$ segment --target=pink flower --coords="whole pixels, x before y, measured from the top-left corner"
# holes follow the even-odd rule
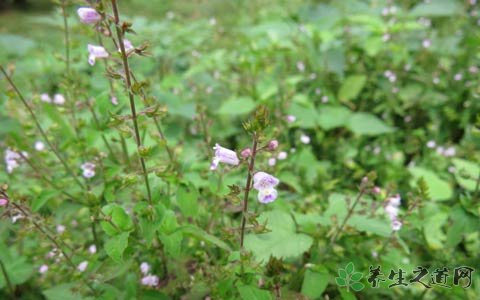
[[[431,40],[427,39],[426,39],[422,41],[422,44],[423,48],[427,49],[428,48],[431,46]]]
[[[88,265],[88,262],[86,261],[84,261],[80,263],[77,268],[79,272],[83,272],[87,269]]]
[[[292,123],[296,121],[296,117],[293,115],[288,115],[286,119],[287,119],[287,122]]]
[[[210,170],[215,170],[220,162],[231,165],[237,165],[239,164],[239,160],[237,156],[236,152],[229,149],[223,147],[218,144],[216,144],[213,148],[215,151],[215,155],[212,161],[210,168]]]
[[[40,96],[40,100],[43,102],[50,103],[52,102],[52,100],[48,94],[46,93],[42,93]]]
[[[141,284],[146,286],[150,286],[153,287],[158,285],[159,281],[159,280],[158,276],[154,275],[148,275],[144,277],[143,277],[141,281]]]
[[[64,225],[60,225],[60,224],[56,226],[56,229],[57,233],[61,234],[65,231],[66,227]]]
[[[259,190],[258,197],[259,202],[265,204],[273,202],[277,198],[278,194],[277,190],[273,188],[269,188],[265,189]]]
[[[34,146],[35,148],[35,150],[39,151],[43,151],[45,148],[45,144],[41,141],[36,141]]]
[[[94,24],[98,22],[102,19],[101,15],[94,9],[89,7],[82,7],[77,10],[77,13],[79,17],[81,22],[87,24]]]
[[[300,141],[304,144],[309,144],[311,141],[310,137],[304,134],[302,134],[300,138]]]
[[[272,167],[275,166],[276,162],[276,159],[274,158],[270,158],[268,161],[268,165]]]
[[[279,144],[277,140],[271,140],[268,144],[267,148],[269,149],[267,150],[273,151],[277,149]]]
[[[380,194],[381,192],[381,188],[377,186],[376,186],[372,188],[372,192],[375,194]]]
[[[109,55],[107,51],[106,51],[104,47],[88,44],[87,48],[89,53],[88,63],[92,66],[94,65],[97,58],[107,58]]]
[[[8,199],[2,198],[0,198],[0,206],[7,206],[9,202]]]
[[[97,248],[96,245],[93,244],[89,246],[88,251],[90,254],[95,254],[97,252]]]
[[[54,103],[58,105],[63,105],[65,103],[65,99],[63,95],[58,93],[54,95],[53,102]]]
[[[148,263],[144,262],[142,262],[140,266],[140,269],[142,274],[146,274],[148,273],[150,269],[150,265]]]
[[[95,176],[95,169],[96,165],[92,163],[88,162],[87,162],[83,164],[79,167],[83,170],[83,177],[87,178],[91,178]]]
[[[288,155],[287,152],[283,151],[281,152],[279,152],[277,158],[279,160],[284,160],[286,159]]]
[[[39,271],[40,274],[45,274],[48,270],[49,269],[48,265],[44,264],[40,266],[38,271]]]

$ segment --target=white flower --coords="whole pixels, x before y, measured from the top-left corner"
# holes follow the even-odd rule
[[[432,81],[435,85],[438,85],[440,83],[440,79],[438,77],[434,77]]]
[[[209,23],[211,26],[215,26],[217,23],[216,18],[213,17],[209,19]]]
[[[402,226],[402,222],[398,220],[393,220],[391,226],[392,224],[392,230],[394,231],[398,231],[400,230]]]
[[[48,270],[49,269],[48,265],[44,264],[40,266],[38,271],[39,271],[40,274],[45,274]]]
[[[296,121],[296,117],[293,115],[288,115],[286,119],[287,119],[287,122],[292,123]]]
[[[329,97],[325,95],[323,97],[322,95],[321,102],[323,103],[327,103],[329,101]]]
[[[82,164],[80,168],[83,170],[83,176],[86,178],[91,178],[95,176],[95,164],[89,162],[85,162],[87,163]]]
[[[146,262],[142,262],[140,266],[141,273],[145,275],[150,271],[150,265]]]
[[[141,284],[146,286],[150,286],[153,287],[158,285],[159,281],[159,280],[158,276],[154,275],[148,275],[144,277],[143,277],[141,281]]]
[[[215,170],[220,162],[231,165],[238,165],[240,161],[239,160],[237,156],[236,152],[229,149],[223,147],[218,144],[216,144],[213,148],[215,151],[214,157],[211,164],[210,169],[211,170]]]
[[[87,269],[88,265],[88,262],[86,261],[84,261],[80,263],[77,268],[79,272],[83,272]]]
[[[426,145],[427,145],[427,147],[431,149],[436,147],[436,142],[433,140],[429,140],[431,141],[428,141]]]
[[[297,62],[296,66],[298,70],[298,71],[303,72],[305,71],[305,65],[302,61],[298,61],[300,62]]]
[[[449,147],[447,148],[443,151],[443,155],[446,157],[452,157],[456,155],[456,149],[453,147]]]
[[[13,224],[17,222],[17,220],[25,218],[24,217],[24,216],[20,214],[19,214],[12,216],[12,222]]]
[[[87,48],[89,53],[88,63],[92,66],[94,65],[97,58],[107,58],[109,55],[107,51],[106,51],[104,47],[88,44]]]
[[[311,141],[310,137],[304,134],[302,134],[300,138],[300,141],[304,144],[309,144]]]
[[[97,252],[97,248],[95,244],[93,244],[89,246],[88,251],[90,254],[95,254]]]
[[[273,167],[273,165],[274,167],[276,163],[276,159],[274,158],[270,158],[268,161],[268,165]]]
[[[423,48],[427,49],[428,48],[431,46],[431,40],[427,39],[426,39],[422,41],[422,44]]]
[[[64,225],[60,225],[60,224],[56,226],[56,229],[57,233],[61,234],[65,231],[66,227]]]
[[[41,141],[36,141],[34,146],[35,148],[35,150],[39,151],[43,151],[45,148],[45,144]]]
[[[273,188],[279,184],[279,180],[275,177],[265,172],[258,172],[254,174],[253,179],[254,182],[253,187],[258,190]]]
[[[54,95],[53,102],[54,103],[58,105],[63,105],[65,103],[65,99],[63,95],[58,93]]]
[[[455,81],[459,81],[462,80],[463,76],[463,75],[464,74],[458,73],[454,75],[454,79]]]
[[[20,163],[23,159],[19,152],[14,151],[8,148],[5,150],[5,154],[4,158],[7,170],[7,173],[12,173],[15,168],[19,167]],[[21,153],[26,157],[28,157],[28,155],[25,151]]]
[[[52,102],[52,100],[48,94],[46,93],[42,93],[40,96],[40,100],[43,102],[50,103]]]
[[[100,14],[94,9],[89,7],[82,7],[77,10],[77,13],[79,17],[81,22],[87,24],[93,24],[99,22],[102,18]]]
[[[287,152],[283,151],[281,152],[279,152],[277,158],[279,160],[284,160],[286,159],[288,155]]]

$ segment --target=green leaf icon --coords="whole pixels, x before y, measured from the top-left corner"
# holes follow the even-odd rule
[[[346,280],[344,278],[336,277],[335,280],[337,284],[337,285],[342,286],[346,286]]]
[[[355,291],[361,291],[364,287],[364,285],[363,284],[359,282],[356,282],[350,285],[350,287]]]
[[[359,272],[355,272],[351,277],[351,280],[354,281],[359,281],[363,276],[363,274]]]
[[[349,263],[348,263],[346,267],[346,271],[348,274],[352,274],[354,271],[354,266],[352,262],[351,262]]]
[[[347,272],[343,269],[339,269],[338,272],[339,276],[344,279],[348,278],[347,277]]]

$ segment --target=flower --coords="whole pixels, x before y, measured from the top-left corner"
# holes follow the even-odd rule
[[[89,246],[88,251],[90,254],[95,254],[97,251],[96,245],[94,244],[93,244]]]
[[[34,146],[35,150],[39,151],[43,151],[45,148],[45,144],[41,141],[36,141]]]
[[[247,158],[251,156],[252,152],[250,148],[245,148],[247,149],[242,150],[240,154],[242,158],[246,159]]]
[[[428,148],[432,148],[431,149],[436,147],[436,142],[433,140],[429,140],[431,141],[428,141],[426,145],[427,145]]]
[[[300,141],[304,144],[309,144],[311,141],[310,137],[304,134],[302,134],[300,138]]]
[[[273,165],[274,167],[276,163],[276,159],[274,158],[270,158],[268,161],[268,165],[273,167]]]
[[[387,204],[384,208],[385,211],[388,217],[390,218],[391,222],[392,230],[394,231],[398,231],[402,227],[402,223],[398,219],[399,207],[401,203],[401,198],[399,194],[393,196],[388,199]]]
[[[281,152],[279,152],[277,158],[279,160],[284,160],[286,159],[288,155],[287,152],[283,151]]]
[[[212,161],[210,168],[210,170],[215,170],[220,162],[231,165],[237,165],[239,164],[239,160],[235,151],[225,148],[221,146],[217,143],[213,148],[215,151],[215,155]]]
[[[431,40],[427,39],[426,39],[422,41],[422,44],[423,48],[427,49],[428,48],[431,46]]]
[[[150,269],[150,265],[146,262],[142,262],[140,266],[140,269],[142,274],[146,274],[148,273]]]
[[[454,79],[455,81],[459,81],[462,80],[463,76],[463,75],[462,73],[458,73],[454,75]]]
[[[4,198],[0,198],[0,206],[7,206],[9,202],[8,199]]]
[[[64,225],[60,225],[60,224],[56,226],[56,229],[57,233],[61,234],[62,233],[65,231],[66,227]]]
[[[112,104],[114,105],[118,105],[118,98],[115,96],[111,96],[111,97],[110,99]]]
[[[83,164],[79,167],[83,170],[83,177],[87,178],[91,178],[95,176],[95,164],[88,162],[87,162]]]
[[[141,284],[147,286],[152,286],[150,287],[157,286],[159,282],[159,280],[158,276],[154,275],[148,275],[144,277],[143,277],[141,281]]]
[[[260,191],[260,190],[273,188],[279,184],[279,180],[275,177],[265,172],[257,172],[253,177],[254,184],[253,185],[254,188]]]
[[[289,115],[286,117],[287,121],[287,122],[292,123],[296,121],[296,117],[293,115]]]
[[[23,158],[22,156],[28,157],[28,155],[26,152],[22,152],[22,155],[18,152],[12,150],[8,148],[5,150],[5,154],[4,158],[8,173],[12,173],[15,168],[19,167],[20,163]]]
[[[277,149],[279,144],[277,140],[271,140],[268,144],[267,148],[269,149],[267,150],[273,151]]]
[[[40,266],[38,271],[39,271],[40,274],[45,274],[48,270],[49,269],[48,265],[44,264]]]
[[[58,93],[54,95],[53,102],[54,103],[58,105],[63,105],[65,103],[65,99],[63,95]]]
[[[105,58],[109,56],[108,52],[106,51],[104,47],[88,44],[87,48],[89,53],[88,63],[92,66],[95,64],[95,60],[98,58]]]
[[[88,262],[86,261],[84,261],[80,263],[77,268],[79,272],[83,272],[87,269],[88,265]]]
[[[298,71],[303,72],[305,71],[305,65],[302,61],[298,61],[300,62],[297,62],[296,66],[298,70]]]
[[[401,229],[402,225],[402,222],[398,220],[393,220],[392,223],[392,229],[393,231],[397,231]]]
[[[102,18],[100,14],[94,9],[89,7],[82,7],[77,10],[77,13],[79,17],[81,22],[87,24],[93,24],[99,22]]]
[[[269,188],[265,189],[259,190],[258,197],[258,199],[261,203],[266,204],[272,202],[277,198],[278,194],[277,190],[273,188]]]
[[[123,42],[125,51],[128,52],[131,50],[135,49],[135,48],[132,44],[128,39],[124,39]],[[121,49],[118,49],[119,52],[121,52]]]
[[[52,100],[48,94],[46,93],[42,93],[40,96],[40,100],[43,102],[50,103],[52,102]]]

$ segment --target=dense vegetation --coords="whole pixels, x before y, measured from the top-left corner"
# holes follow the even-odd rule
[[[4,171],[0,173],[0,299],[477,299],[480,295],[480,129],[479,48],[480,5],[473,0],[434,0],[428,1],[350,0],[334,1],[268,0],[238,1],[56,0],[22,4],[20,11],[10,2],[0,14],[0,147],[4,156]],[[378,267],[384,281],[371,280]],[[443,267],[449,276],[437,277]],[[459,272],[459,267],[471,268],[471,272]]]

